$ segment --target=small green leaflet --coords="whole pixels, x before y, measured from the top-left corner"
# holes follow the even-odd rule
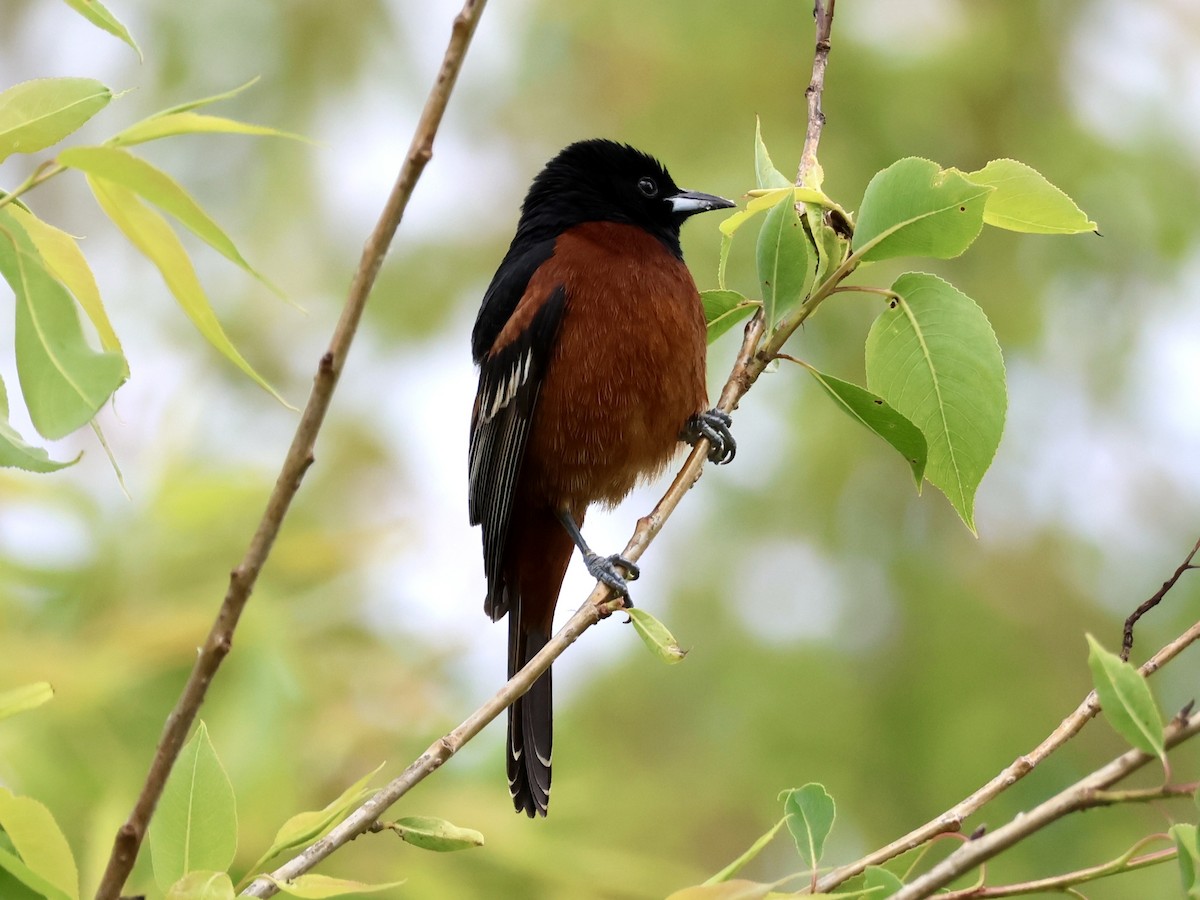
[[[1189,898],[1200,898],[1200,839],[1196,825],[1179,823],[1169,829],[1168,834],[1176,846],[1178,867],[1185,896]]]
[[[777,170],[763,141],[761,131],[761,120],[756,115],[755,148],[755,163],[756,187],[760,189],[783,188],[793,187],[792,181]]]
[[[394,822],[386,823],[388,827],[399,835],[402,840],[422,849],[438,852],[450,852],[483,846],[485,841],[483,834],[476,830],[457,826],[443,819],[432,817],[413,816],[402,818]]]
[[[905,256],[952,258],[964,252],[981,232],[987,195],[993,190],[990,186],[975,184],[954,170],[943,170],[934,162],[914,157],[902,159],[876,174],[867,186],[855,230],[853,245],[864,261],[870,261]]]
[[[731,290],[711,290],[700,293],[707,326],[707,340],[710,344],[741,321],[750,316],[754,310],[762,306],[761,302],[749,300],[739,293]]]
[[[8,789],[0,787],[0,827],[11,842],[21,865],[13,867],[0,858],[0,866],[22,882],[36,890],[40,886],[30,881],[43,881],[53,887],[53,896],[79,900],[79,878],[74,858],[65,837],[48,809],[34,798],[14,796]],[[24,871],[33,874],[34,879],[22,878]]]
[[[704,882],[704,886],[714,885],[728,881],[749,862],[759,855],[762,851],[785,825],[787,820],[785,816],[772,828],[760,837],[740,856]]]
[[[687,652],[681,648],[666,627],[648,612],[640,608],[626,608],[621,611],[629,616],[636,631],[648,648],[662,661],[669,664],[674,664],[683,660]]]
[[[265,126],[261,126],[226,118],[186,111],[156,115],[136,123],[110,139],[107,144],[113,147],[129,146],[168,137],[189,134],[213,133],[236,134],[256,136],[280,137],[309,143],[308,139],[300,135]]]
[[[209,738],[206,726],[202,721],[181,752],[165,787],[149,831],[149,836],[155,881],[164,892],[187,874],[194,871],[220,872],[228,869],[235,856],[237,843],[237,817],[233,788]]]
[[[1089,219],[1070,197],[1026,164],[1010,159],[990,161],[982,170],[964,174],[973,183],[994,188],[986,199],[983,219],[986,224],[1012,231],[1042,234],[1072,234],[1097,231],[1097,224]]]
[[[22,712],[39,707],[53,698],[54,692],[49,682],[37,682],[0,692],[0,720],[4,719]]]
[[[94,351],[85,340],[73,299],[63,284],[48,272],[31,239],[10,209],[0,209],[0,272],[12,288],[16,297],[15,343],[18,374],[30,418],[40,434],[49,439],[61,438],[87,423],[125,379],[128,367],[120,353]]]
[[[263,876],[285,893],[292,896],[314,900],[351,894],[370,893],[386,890],[402,885],[405,881],[377,884],[370,884],[312,873],[308,873],[287,881],[280,881],[269,876]]]
[[[1117,732],[1134,747],[1165,760],[1165,748],[1162,719],[1147,681],[1135,667],[1104,648],[1090,634],[1086,636],[1089,646],[1088,664],[1092,674],[1094,687],[1106,718]]]
[[[929,448],[925,477],[946,495],[966,525],[974,532],[973,508],[975,493],[996,452],[1003,430],[1007,401],[1002,354],[986,315],[971,299],[934,275],[906,272],[890,288],[900,296],[873,323],[866,342],[867,386],[923,432]]]
[[[0,162],[15,153],[33,153],[54,145],[78,129],[111,100],[111,91],[100,82],[85,78],[45,78],[18,84],[0,93]]]
[[[782,795],[787,823],[801,857],[810,868],[816,869],[823,853],[824,843],[832,828],[836,812],[835,803],[823,786],[817,783],[810,783],[800,788],[787,791]]]
[[[94,25],[125,42],[129,46],[138,54],[139,60],[143,59],[142,52],[124,25],[98,0],[64,0],[68,5]]]
[[[0,467],[10,467],[38,473],[47,473],[60,470],[77,462],[82,454],[69,461],[60,462],[51,459],[45,449],[29,445],[12,426],[8,419],[9,411],[7,392],[2,380],[0,380]],[[5,701],[6,695],[0,695],[0,719],[22,710],[16,709],[6,713]]]
[[[881,437],[902,455],[910,467],[919,491],[927,462],[928,446],[925,437],[913,423],[886,403],[883,399],[858,386],[805,366],[810,373],[843,412]]]

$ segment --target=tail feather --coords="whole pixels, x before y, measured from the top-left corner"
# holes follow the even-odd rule
[[[526,694],[513,703],[508,713],[507,772],[510,791],[516,810],[532,817],[547,814],[551,782],[552,732],[552,671],[546,670]],[[520,629],[517,616],[510,616],[510,677],[546,645],[548,636]]]

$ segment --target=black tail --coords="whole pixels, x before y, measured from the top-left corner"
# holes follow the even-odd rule
[[[510,706],[508,713],[507,773],[510,790],[515,808],[532,818],[547,813],[551,780],[552,729],[552,677],[549,669],[538,678],[529,691]],[[509,613],[509,674],[510,678],[546,645],[549,635],[532,632],[520,614],[520,599]]]

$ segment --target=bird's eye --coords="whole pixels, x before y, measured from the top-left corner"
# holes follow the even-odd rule
[[[637,184],[638,189],[646,198],[655,198],[658,194],[658,187],[655,181],[651,178],[647,177],[642,177]]]

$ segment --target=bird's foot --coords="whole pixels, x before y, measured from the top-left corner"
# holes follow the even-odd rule
[[[718,465],[730,463],[736,455],[736,442],[730,431],[732,420],[728,414],[716,408],[697,414],[687,421],[681,438],[693,446],[701,439],[707,439],[710,444],[708,459]]]
[[[607,585],[619,596],[623,598],[625,608],[631,608],[633,604],[630,598],[627,581],[637,580],[640,575],[640,567],[617,553],[604,558],[593,552],[584,555],[584,561],[590,575],[598,581]],[[618,566],[625,570],[625,576],[618,570]]]

